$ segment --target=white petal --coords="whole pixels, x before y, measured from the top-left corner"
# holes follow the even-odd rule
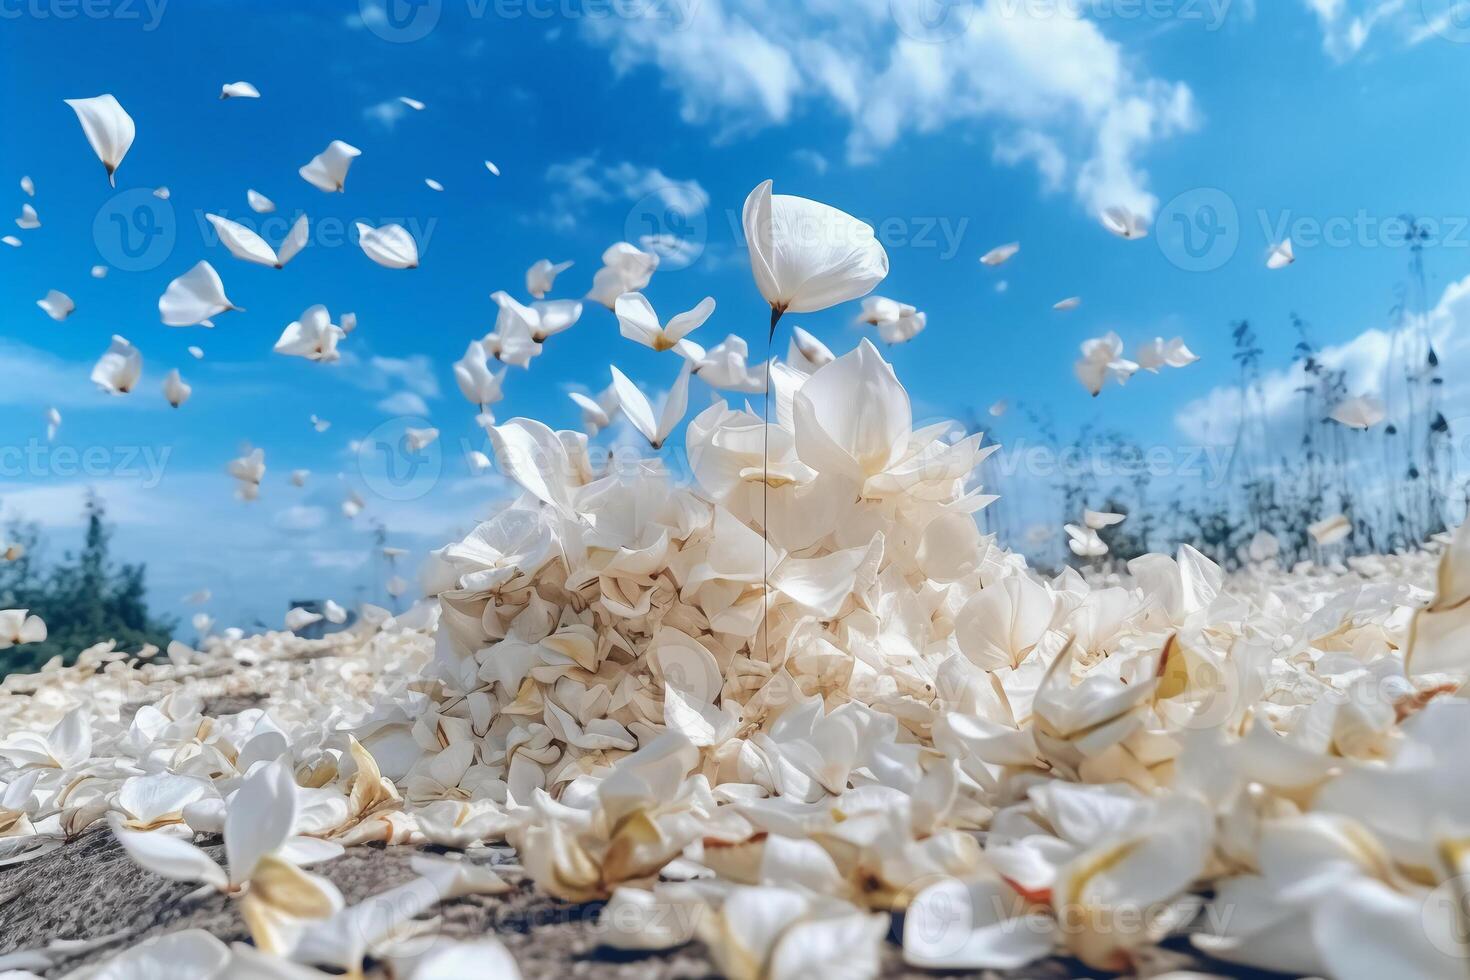
[[[302,214],[293,225],[283,240],[277,255],[278,267],[284,266],[307,245],[309,233],[309,223],[306,215]]]
[[[772,193],[772,182],[768,180],[757,186],[748,197],[743,208],[743,226],[757,286],[775,311],[814,312],[866,295],[888,274],[888,258],[870,226],[837,209],[811,200]]]
[[[360,222],[356,225],[359,236],[359,244],[366,255],[378,264],[391,269],[403,269],[416,268],[420,262],[417,245],[409,233],[398,224],[389,224],[376,228]]]
[[[358,148],[339,140],[333,140],[325,150],[298,170],[302,178],[324,192],[340,192],[344,190],[347,174],[353,160],[362,154]]]
[[[236,258],[270,267],[279,265],[276,253],[256,232],[237,223],[213,214],[206,214],[206,218],[213,226],[219,235],[221,242]]]
[[[224,830],[225,846],[231,882],[239,883],[248,879],[262,857],[277,850],[291,834],[297,815],[297,797],[291,769],[277,762],[260,767],[245,780],[230,801]]]
[[[163,388],[166,398],[173,407],[177,408],[182,406],[189,399],[193,388],[182,380],[177,369],[172,369],[165,378]]]
[[[1280,243],[1272,246],[1269,252],[1267,260],[1267,268],[1271,270],[1277,270],[1287,267],[1295,262],[1294,248],[1291,238],[1288,237]]]
[[[618,398],[621,409],[627,419],[651,444],[657,441],[658,425],[654,418],[653,410],[646,396],[615,366],[611,366],[611,371],[613,386]]]
[[[211,980],[220,976],[230,959],[230,952],[221,941],[202,929],[191,929],[155,937],[121,953],[105,963],[94,973],[89,974],[90,980]]]
[[[126,338],[114,334],[110,346],[94,367],[90,376],[92,381],[105,392],[116,395],[127,394],[133,390],[141,376],[142,368],[142,355]]]
[[[225,294],[223,284],[217,272],[207,261],[201,261],[183,275],[171,281],[159,302],[159,310],[163,324],[171,326],[188,326],[200,324],[224,311],[239,310]]]
[[[984,877],[965,882],[948,878],[922,891],[909,906],[904,922],[903,945],[905,962],[929,969],[983,969],[1018,970],[1051,953],[1055,943],[1054,927],[1049,919],[1033,914],[1028,915],[1021,898],[1000,879]]]
[[[1020,251],[1020,242],[1013,242],[992,249],[980,258],[981,264],[992,267],[996,267],[1002,265]]]
[[[37,301],[37,305],[54,320],[63,322],[75,309],[75,304],[68,295],[56,290],[50,290],[43,299]]]
[[[220,99],[239,98],[255,99],[260,97],[259,91],[251,83],[242,80],[222,85]]]
[[[135,135],[134,121],[110,93],[91,98],[64,100],[76,113],[88,141],[106,169],[110,183],[115,186],[115,172],[132,145]]]
[[[226,874],[206,853],[184,839],[161,832],[137,832],[124,829],[115,823],[112,828],[114,834],[132,860],[146,870],[165,878],[181,881],[196,881],[222,888],[229,882]]]

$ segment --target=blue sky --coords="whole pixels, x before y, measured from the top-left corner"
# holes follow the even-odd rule
[[[1256,322],[1272,362],[1284,365],[1294,342],[1287,315],[1295,310],[1372,386],[1373,330],[1384,326],[1409,256],[1393,243],[1391,218],[1410,211],[1443,232],[1427,256],[1430,302],[1453,333],[1458,285],[1470,272],[1464,169],[1470,131],[1455,123],[1470,92],[1470,37],[1450,0],[995,0],[951,3],[927,22],[913,19],[920,0],[575,0],[427,0],[394,13],[375,1],[298,4],[212,0],[0,0],[0,182],[18,215],[21,175],[33,177],[41,226],[0,254],[0,352],[9,368],[0,399],[0,517],[30,516],[68,542],[88,486],[109,501],[125,554],[148,560],[156,603],[178,612],[183,594],[209,587],[221,622],[278,622],[293,597],[375,598],[380,571],[367,561],[374,519],[396,544],[422,551],[469,527],[504,489],[496,476],[471,474],[463,450],[484,445],[449,367],[494,321],[493,290],[524,296],[523,272],[535,259],[574,260],[553,296],[581,296],[607,244],[640,235],[669,194],[706,203],[693,217],[659,229],[685,237],[698,256],[687,268],[663,268],[646,292],[665,315],[713,294],[720,306],[697,339],[762,338],[766,316],[738,239],[738,208],[758,181],[840,206],[876,226],[893,268],[879,292],[925,309],[930,327],[912,343],[887,351],[923,417],[963,415],[1004,397],[1050,413],[1065,434],[1094,423],[1170,448],[1229,437],[1229,321]],[[612,314],[590,304],[580,324],[509,381],[498,415],[577,425],[567,386],[605,387],[612,362],[655,392],[673,379],[669,360],[619,338]],[[416,397],[442,433],[437,467],[406,500],[373,493],[349,444],[401,419]],[[1131,349],[1153,335],[1182,335],[1202,361],[1089,398],[1071,375],[1079,342],[1116,329]],[[156,303],[165,285],[205,257],[246,312],[222,315],[215,330],[161,326]],[[64,100],[112,92],[137,122],[137,138],[111,189]],[[359,316],[343,363],[326,367],[269,353],[282,328],[313,303]],[[298,212],[314,222],[312,244],[283,271],[242,264],[217,244],[203,213],[242,219],[275,243]],[[397,273],[371,264],[347,231],[355,220],[404,223],[420,242],[422,267]],[[121,400],[96,393],[85,376],[113,332],[129,337],[146,358],[141,390]],[[362,148],[343,195],[326,195],[300,180],[295,170],[336,138]],[[1221,244],[1192,272],[1180,231],[1221,195],[1235,213]],[[131,215],[140,202],[171,236],[127,272],[112,214]],[[225,466],[245,441],[266,449],[269,472],[258,503],[236,502]],[[1113,202],[1156,216],[1154,235],[1124,243],[1101,229],[1095,212]],[[852,305],[797,320],[840,351],[855,343]],[[45,448],[43,413],[52,404],[66,416],[57,445],[94,452],[85,469]],[[174,412],[157,389],[171,366],[195,386],[193,401]],[[1290,231],[1300,260],[1282,273],[1264,269],[1268,243]],[[56,324],[34,306],[48,288],[70,293],[78,312]],[[1018,239],[1023,251],[999,270],[977,264],[985,250]],[[258,85],[262,99],[218,101],[220,84],[241,79]],[[247,187],[273,198],[278,212],[256,217],[245,205]],[[349,486],[369,503],[356,522],[339,513]],[[1030,436],[1015,412],[998,427],[1011,440]],[[1083,308],[1061,315],[1050,304],[1075,294]],[[295,468],[314,472],[305,490],[286,483]],[[115,266],[105,280],[88,277],[95,263]],[[146,192],[167,185],[166,205]]]

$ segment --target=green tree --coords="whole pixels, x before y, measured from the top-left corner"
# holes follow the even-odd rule
[[[146,565],[113,562],[110,552],[112,529],[106,522],[102,500],[90,495],[86,503],[87,528],[80,551],[64,553],[62,560],[47,568],[42,561],[42,540],[35,525],[12,523],[6,539],[25,548],[23,557],[0,565],[0,608],[24,608],[41,617],[48,625],[47,641],[0,651],[0,674],[34,671],[58,654],[71,664],[81,651],[103,640],[116,640],[120,649],[135,651],[147,644],[165,648],[177,623],[151,615],[146,603]]]

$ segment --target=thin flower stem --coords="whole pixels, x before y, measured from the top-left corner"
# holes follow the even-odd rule
[[[775,330],[785,310],[778,306],[773,306],[764,361],[763,422],[762,514],[763,565],[762,588],[762,630],[763,654],[765,661],[769,664],[769,531],[768,518],[769,470],[769,417],[772,349]]]

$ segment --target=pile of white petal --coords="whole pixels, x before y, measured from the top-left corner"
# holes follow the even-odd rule
[[[425,575],[430,603],[322,642],[275,635],[217,640],[191,665],[132,666],[96,649],[76,667],[9,681],[0,747],[0,841],[14,861],[106,825],[146,870],[233,894],[256,945],[228,948],[200,932],[173,935],[121,954],[143,964],[191,956],[204,977],[269,967],[291,977],[389,962],[398,977],[515,976],[515,964],[492,939],[425,946],[423,913],[445,898],[509,887],[473,857],[485,844],[509,842],[538,888],[568,902],[603,900],[599,937],[615,947],[661,950],[699,939],[720,972],[734,978],[875,975],[892,938],[908,965],[946,969],[1017,968],[1050,955],[1076,956],[1088,969],[1157,974],[1179,966],[1190,947],[1226,962],[1329,977],[1463,977],[1470,838],[1470,534],[1417,553],[1286,571],[1260,566],[1229,577],[1194,549],[1132,560],[1124,577],[1042,576],[978,530],[980,436],[955,437],[951,424],[913,428],[908,394],[868,343],[810,372],[774,366],[769,429],[755,411],[715,403],[688,425],[687,458],[696,483],[682,486],[656,458],[594,471],[585,437],[517,418],[493,430],[498,464],[524,494],[463,541],[437,552]],[[369,840],[466,850],[464,861],[422,858],[409,900],[352,907],[308,865]],[[264,705],[214,720],[201,714],[202,696],[268,692]],[[222,831],[228,861],[223,869],[190,841]]]

